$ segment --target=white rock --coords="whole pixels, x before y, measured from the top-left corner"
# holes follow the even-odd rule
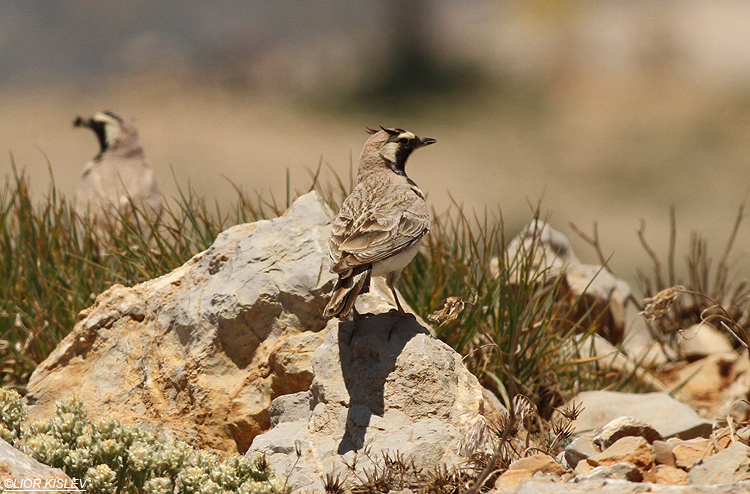
[[[52,468],[39,462],[15,448],[0,438],[0,490],[5,487],[5,492],[42,492],[53,494],[77,492],[80,487],[79,479],[71,479],[61,470],[57,468]]]
[[[606,391],[588,391],[579,394],[572,401],[582,405],[584,409],[577,419],[572,424],[576,432],[587,432],[602,426],[619,417],[629,416],[649,424],[665,438],[678,436],[682,439],[690,439],[696,437],[708,437],[712,431],[712,423],[699,417],[693,409],[675,400],[665,393],[647,393],[641,394]]]
[[[681,332],[678,342],[678,347],[681,357],[692,361],[709,356],[713,354],[724,353],[735,353],[735,351],[725,335],[718,331],[714,326],[707,323],[698,323]]]
[[[382,453],[400,453],[415,460],[418,466],[432,468],[441,463],[454,464],[462,460],[457,454],[460,440],[491,403],[483,399],[483,390],[476,379],[464,366],[460,355],[445,344],[431,336],[429,330],[414,319],[401,319],[394,329],[395,318],[387,313],[361,320],[352,336],[353,323],[333,321],[323,343],[313,357],[314,379],[310,387],[311,401],[292,400],[291,409],[281,415],[293,417],[307,407],[307,418],[291,422],[281,422],[269,432],[256,437],[248,453],[255,451],[265,452],[278,475],[288,475],[295,487],[305,490],[322,489],[321,477],[328,472],[346,474],[345,462],[352,463],[356,456],[358,473],[372,466],[370,459],[382,459]],[[301,446],[302,457],[297,458],[296,451],[290,447],[296,440]]]

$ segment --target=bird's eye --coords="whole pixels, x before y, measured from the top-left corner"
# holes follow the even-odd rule
[[[401,144],[407,144],[409,140],[405,137],[402,137],[397,141]]]

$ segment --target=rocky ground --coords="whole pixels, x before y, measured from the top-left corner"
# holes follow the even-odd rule
[[[112,417],[124,423],[143,426],[167,440],[178,438],[198,447],[233,453],[264,452],[275,470],[303,491],[320,491],[335,478],[349,483],[366,475],[382,459],[399,452],[418,468],[465,465],[470,454],[493,449],[492,435],[483,433],[507,419],[508,411],[463,365],[461,356],[433,336],[433,330],[418,317],[396,320],[386,288],[376,281],[370,293],[361,297],[360,311],[379,314],[357,325],[319,317],[334,279],[326,267],[325,248],[332,212],[314,191],[298,199],[282,217],[227,229],[210,248],[173,272],[131,288],[116,285],[99,296],[92,307],[81,313],[80,322],[30,378],[27,397],[30,421],[51,417],[57,400],[77,393],[91,418]],[[708,325],[688,329],[680,340],[679,358],[668,365],[627,300],[627,285],[575,260],[563,237],[548,229],[546,236],[570,273],[571,289],[597,296],[611,321],[606,338],[598,336],[593,352],[632,374],[653,391],[644,395],[592,390],[573,399],[583,410],[571,425],[574,439],[555,456],[529,450],[490,482],[495,492],[535,493],[624,492],[705,493],[750,492],[750,430],[746,426],[750,366],[747,352],[738,352],[724,335]],[[0,478],[7,479],[24,475],[15,450],[0,450]],[[644,355],[665,369],[654,377],[637,370]]]

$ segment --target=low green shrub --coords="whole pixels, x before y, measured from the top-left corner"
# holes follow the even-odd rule
[[[140,428],[123,425],[113,419],[88,420],[81,402],[74,396],[57,403],[55,418],[25,425],[26,409],[17,391],[0,388],[0,436],[4,439],[44,464],[61,469],[90,494],[170,494],[174,492],[189,494],[239,493],[244,494],[272,494],[289,492],[284,479],[273,477],[265,457],[259,455],[251,460],[236,456],[224,457],[214,452],[195,449],[183,442],[164,443],[158,440],[152,433]]]

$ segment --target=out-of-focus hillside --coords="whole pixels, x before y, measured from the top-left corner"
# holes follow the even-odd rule
[[[685,2],[677,6],[648,2],[420,1],[405,7],[398,2],[322,2],[314,9],[280,1],[273,7],[256,2],[200,2],[101,4],[94,2],[26,2],[0,8],[0,93],[2,112],[0,143],[32,177],[36,193],[44,194],[48,181],[47,158],[61,192],[72,195],[83,165],[98,151],[93,134],[71,128],[74,117],[109,108],[135,116],[146,151],[168,196],[176,194],[175,178],[222,203],[234,196],[227,178],[246,190],[261,189],[283,201],[287,167],[294,187],[309,185],[308,173],[321,159],[345,178],[366,137],[364,126],[394,125],[438,139],[438,145],[415,154],[407,169],[439,212],[455,201],[470,209],[501,209],[509,231],[522,227],[539,198],[553,225],[572,237],[580,258],[593,259],[593,252],[570,233],[570,220],[586,231],[597,220],[605,255],[614,251],[611,264],[616,273],[630,279],[648,262],[635,233],[644,217],[649,238],[661,253],[668,243],[668,207],[676,205],[680,248],[686,251],[690,229],[703,231],[718,256],[750,184],[744,177],[750,163],[750,54],[742,51],[749,41],[750,6],[738,1]],[[750,251],[750,234],[742,232],[736,252]],[[11,159],[0,164],[9,173]]]

